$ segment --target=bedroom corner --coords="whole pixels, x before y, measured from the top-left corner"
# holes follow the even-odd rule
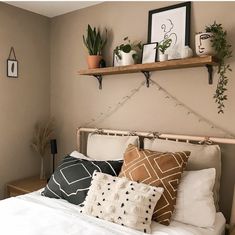
[[[0,58],[0,105],[1,109],[0,124],[0,129],[2,134],[0,142],[1,155],[0,160],[0,197],[2,200],[5,196],[5,183],[21,178],[24,178],[38,173],[40,164],[39,159],[30,148],[29,144],[33,134],[33,129],[37,120],[46,119],[50,116],[50,78],[49,41],[50,37],[49,33],[50,27],[50,23],[48,18],[22,9],[11,6],[0,1],[0,45],[1,49]],[[19,65],[18,78],[8,78],[6,72],[7,60],[11,46],[14,46],[16,55]]]
[[[141,233],[187,235],[234,235],[235,135],[235,60],[235,20],[234,15],[235,1],[194,1],[190,2],[162,1],[9,1],[0,3],[0,130],[2,135],[0,139],[0,220],[5,234],[15,234],[14,228],[31,235],[35,233],[48,234],[41,228],[48,228],[49,233],[72,234],[119,234],[125,235]],[[45,157],[46,178],[40,179],[40,155]],[[41,131],[34,131],[37,122],[43,123]],[[46,217],[38,220],[34,228],[30,225],[42,214]],[[31,149],[33,136],[38,143]],[[88,64],[92,57],[98,63]],[[9,225],[12,217],[16,228]],[[52,129],[47,123],[54,119]],[[52,136],[45,132],[53,130]]]

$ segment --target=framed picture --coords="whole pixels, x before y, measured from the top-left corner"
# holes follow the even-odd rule
[[[18,78],[18,61],[16,60],[8,59],[7,62],[7,77],[16,78]]]
[[[156,48],[158,44],[159,43],[155,42],[153,43],[145,44],[143,45],[142,56],[142,64],[148,63],[152,63],[156,62],[157,58],[157,48]]]
[[[167,39],[171,39],[171,45],[166,51],[169,59],[177,59],[181,58],[181,51],[184,46],[189,46],[190,42],[190,22],[191,2],[187,2],[174,5],[154,10],[149,11],[148,28],[148,43],[155,42],[160,43]]]

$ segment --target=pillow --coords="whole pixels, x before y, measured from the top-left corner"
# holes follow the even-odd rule
[[[75,150],[75,151],[72,152],[69,156],[76,158],[87,160],[91,161],[89,160],[95,160],[93,159],[92,159],[79,152]]]
[[[212,192],[215,180],[215,168],[211,168],[197,171],[185,171],[182,176],[178,189],[177,199],[174,213],[172,219],[180,222],[189,224],[200,227],[212,227],[215,221],[216,211],[213,198],[213,192]]]
[[[164,189],[163,195],[160,199],[155,208],[152,219],[160,223],[165,225],[169,225],[176,201],[177,189],[181,175],[187,163],[188,157],[190,154],[190,152],[164,153],[147,150],[139,150],[137,146],[129,145],[126,151],[124,156],[124,160],[123,165],[119,177],[126,177],[131,180],[136,181],[150,185],[158,187],[163,187]]]
[[[137,136],[113,136],[90,133],[88,136],[87,145],[87,153],[88,157],[98,160],[116,160],[123,159],[123,156],[125,151],[129,144],[133,144],[134,145],[139,146],[139,137]]]
[[[158,139],[152,140],[145,138],[144,141],[144,148],[162,152],[169,151],[175,152],[176,151],[182,151],[187,150],[191,152],[187,167],[187,170],[199,170],[209,168],[215,168],[216,170],[216,176],[215,183],[213,191],[214,195],[214,199],[217,211],[219,210],[219,192],[220,188],[221,166],[221,154],[220,147],[217,145],[201,145],[182,142],[171,141]]]
[[[152,215],[155,206],[162,194],[163,188],[154,187],[139,183],[127,180],[129,179],[115,177],[106,174],[95,172],[93,175],[92,182],[81,212],[90,215],[113,222],[118,224],[136,229],[146,233],[150,233],[150,227]]]
[[[60,198],[64,199],[73,204],[80,205],[84,201],[88,191],[91,181],[92,175],[95,170],[116,176],[120,171],[123,161],[94,161],[74,158],[70,156],[64,158],[62,163],[55,171],[51,177],[45,189],[42,193],[42,195],[52,198]]]

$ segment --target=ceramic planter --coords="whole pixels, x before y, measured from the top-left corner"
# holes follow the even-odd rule
[[[134,59],[133,58],[133,54],[137,54],[138,53],[134,50],[132,50],[128,53],[126,53],[122,51],[120,51],[121,58],[120,63],[121,66],[132,65],[136,63]]]
[[[164,54],[160,53],[159,56],[159,61],[161,62],[169,60],[168,59],[168,54]]]
[[[212,46],[212,41],[213,33],[205,33],[207,32],[203,33],[196,34],[195,39],[196,54],[199,56],[214,55],[216,54],[215,50]]]
[[[88,68],[90,69],[99,68],[99,65],[102,58],[102,56],[96,55],[89,55],[87,58]]]
[[[40,180],[45,180],[46,179],[46,175],[44,161],[44,157],[41,156],[41,160],[40,173]]]

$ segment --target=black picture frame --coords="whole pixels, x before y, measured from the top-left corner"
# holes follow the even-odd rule
[[[7,61],[7,77],[12,78],[18,78],[18,62],[17,60],[9,59]]]
[[[153,10],[150,10],[148,16],[148,43],[155,42],[157,41],[159,43],[166,38],[167,33],[169,34],[170,31],[168,31],[166,24],[159,25],[162,24],[155,21],[157,20],[152,18],[158,18],[159,16],[159,20],[162,14],[162,18],[169,18],[170,16],[174,17],[176,17],[172,15],[173,11],[171,10],[179,10],[181,7],[183,12],[185,8],[185,23],[184,21],[185,28],[183,33],[185,34],[184,42],[184,46],[190,46],[190,33],[191,13],[191,2],[186,2],[182,3],[165,7]],[[171,23],[176,19],[167,19],[170,23],[168,24],[171,24],[168,28],[173,27],[169,30],[173,30],[171,29],[174,28],[174,23]],[[157,32],[158,28],[159,29],[161,28],[163,36],[158,33],[156,36],[156,32],[154,35],[153,29]],[[169,11],[169,14],[166,14],[166,16],[163,16],[163,12],[167,12],[165,11]],[[177,41],[177,33],[172,33],[176,35],[176,43]],[[161,37],[160,41],[155,38],[159,39]],[[153,26],[157,26],[156,25],[158,26],[153,28]],[[178,35],[180,35],[178,31]],[[177,28],[176,28],[176,29],[180,30]]]
[[[144,59],[144,54],[146,50],[145,48],[146,48],[151,45],[155,46],[156,47],[157,47],[158,43],[156,42],[151,42],[153,43],[149,43],[143,44],[143,46],[141,58],[141,62],[142,64],[149,63],[153,63],[157,61],[157,50],[158,52],[157,48],[152,48],[154,49],[153,50],[154,56],[153,54],[154,59],[152,61],[148,62],[143,61]]]

